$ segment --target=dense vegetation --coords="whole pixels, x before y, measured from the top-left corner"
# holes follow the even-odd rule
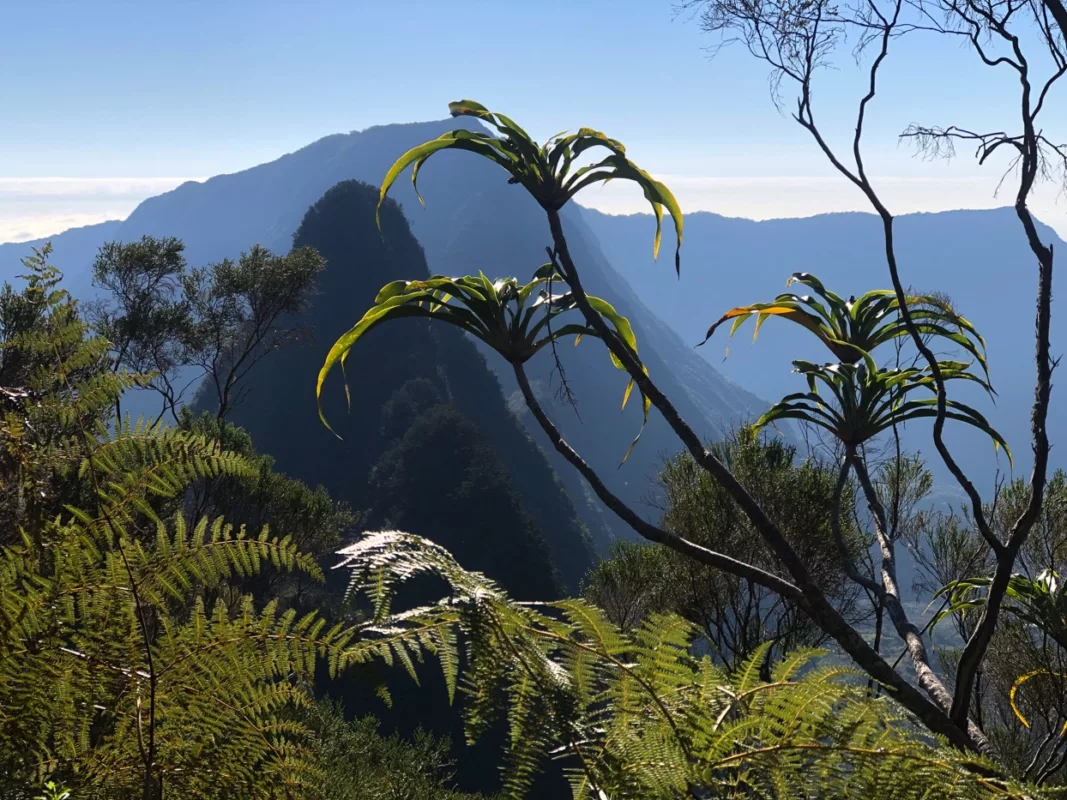
[[[446,745],[422,735],[413,744],[378,736],[373,719],[347,722],[337,706],[317,702],[311,688],[320,656],[333,672],[359,660],[351,627],[301,609],[321,597],[308,588],[323,577],[314,556],[335,547],[351,516],[323,493],[273,471],[270,457],[256,455],[246,434],[220,419],[181,414],[176,425],[117,419],[115,412],[124,391],[155,378],[114,369],[108,340],[91,334],[44,252],[27,260],[25,287],[5,286],[0,301],[1,373],[4,390],[4,536],[0,574],[0,614],[4,620],[0,659],[0,789],[5,797],[30,798],[47,779],[71,787],[77,797],[193,796],[202,797],[387,797],[390,785],[428,797],[451,798]]]
[[[707,449],[666,397],[641,361],[632,327],[609,303],[585,293],[558,212],[582,187],[618,178],[638,183],[656,215],[653,253],[658,252],[664,211],[674,220],[677,238],[675,268],[680,269],[682,217],[671,191],[629,161],[621,144],[590,128],[537,145],[515,122],[470,100],[450,104],[453,116],[474,116],[498,130],[499,137],[457,129],[403,154],[384,178],[381,200],[404,169],[412,166],[413,182],[428,159],[446,148],[474,152],[504,168],[544,208],[554,244],[529,283],[479,276],[391,282],[382,287],[372,307],[331,347],[317,381],[320,398],[325,378],[365,336],[396,318],[429,318],[461,329],[489,346],[511,365],[529,409],[554,447],[580,472],[601,500],[638,534],[686,559],[770,591],[742,593],[743,615],[716,591],[702,638],[682,637],[675,646],[713,649],[726,664],[737,663],[752,619],[761,624],[765,605],[796,603],[814,630],[837,643],[868,675],[868,693],[883,687],[931,732],[963,751],[1001,756],[1001,764],[1041,784],[1055,781],[1067,758],[1059,753],[1067,725],[1046,724],[1043,739],[1023,746],[1025,765],[995,746],[1005,727],[984,715],[980,676],[997,661],[990,643],[1012,632],[1011,624],[996,628],[1000,605],[1015,600],[1028,651],[1056,656],[1061,639],[1063,589],[1058,580],[1058,530],[1043,552],[1050,563],[1037,579],[1010,575],[1025,543],[1039,538],[1048,482],[1048,439],[1043,428],[1049,402],[1048,283],[1039,283],[1036,398],[1033,414],[1035,469],[1030,486],[1017,484],[1005,534],[996,502],[987,507],[942,441],[946,421],[977,429],[1011,457],[1005,441],[976,408],[946,395],[949,382],[971,382],[991,393],[983,338],[945,296],[904,291],[892,256],[891,215],[884,215],[893,290],[876,290],[846,301],[808,273],[790,278],[813,289],[815,296],[784,293],[771,301],[732,308],[708,329],[706,339],[730,319],[733,333],[750,317],[758,327],[772,317],[798,324],[816,337],[835,359],[829,363],[793,362],[808,387],[777,402],[740,436],[740,446]],[[513,730],[508,792],[525,790],[533,759],[553,746],[577,759],[575,793],[715,792],[716,770],[684,778],[685,768],[700,763],[659,691],[678,697],[683,690],[643,684],[684,757],[668,757],[661,732],[624,752],[621,776],[597,764],[617,740],[614,723],[630,730],[624,698],[592,691],[583,702],[612,709],[593,729],[608,738],[592,759],[581,751],[592,735],[580,726],[583,691],[594,672],[567,650],[591,648],[618,668],[633,669],[598,624],[559,631],[550,616],[512,626],[469,620],[476,697],[497,681],[511,689],[506,704]],[[617,497],[558,431],[529,385],[523,365],[541,348],[584,335],[602,340],[615,366],[628,374],[623,406],[637,387],[646,417],[654,405],[684,444],[692,467],[733,503],[716,503],[715,492],[692,492],[693,481],[678,480],[678,462],[665,471],[671,502],[661,527],[648,523]],[[345,552],[359,572],[361,559],[382,562],[372,570],[378,609],[389,580],[429,571],[447,577],[453,588],[444,612],[434,607],[398,615],[389,630],[418,639],[421,628],[465,624],[452,608],[474,606],[477,620],[490,590],[455,577],[435,549],[412,556],[413,540],[375,533]],[[918,531],[930,537],[931,564],[941,563],[947,607],[937,617],[953,615],[967,643],[947,667],[957,673],[954,685],[946,684],[901,599],[896,550]],[[668,618],[648,615],[649,607],[671,603],[680,570],[662,566],[659,556],[624,550],[594,577],[592,592],[638,634],[670,630]],[[794,502],[779,508],[761,488],[773,474],[773,449],[758,444],[759,431],[786,419],[807,424],[836,462],[817,485],[790,491]],[[925,520],[915,511],[929,490],[929,476],[919,460],[901,453],[898,428],[917,419],[933,419],[936,450],[970,497],[971,537],[955,519]],[[827,579],[826,563],[834,563],[856,592],[863,591],[878,622],[873,645],[862,637],[835,594],[845,580]],[[796,514],[799,497],[809,498],[829,529],[829,541],[811,548],[785,526]],[[881,654],[883,617],[904,642],[917,686],[904,679]],[[573,692],[529,721],[527,707],[570,667],[577,674],[561,683]],[[1012,710],[1025,729],[1032,725],[1015,704],[1016,690],[1036,677],[1060,683],[1065,674],[1053,666],[1018,675],[1008,695]],[[500,653],[489,657],[484,672],[476,667],[484,629],[516,657],[518,674],[510,674]],[[859,755],[868,749],[843,743],[839,751],[856,757],[842,779],[849,792],[860,791],[868,771]],[[523,644],[535,648],[541,627],[568,643],[561,653],[522,654]],[[850,519],[872,532],[877,561],[846,532]],[[766,673],[770,646],[789,635],[788,629],[757,647],[760,659],[741,662]],[[596,147],[609,151],[606,158],[570,173],[576,154]],[[638,765],[677,763],[670,776],[633,778]],[[728,535],[747,522],[763,547],[740,547]],[[706,546],[696,540],[707,520],[726,516],[726,525]],[[896,444],[895,454],[880,462],[874,444],[888,434]],[[1051,262],[1050,251],[1032,238],[1033,252],[1044,270]],[[758,733],[754,752],[787,750]],[[983,560],[995,566],[993,578],[971,579]],[[744,472],[753,455],[772,455],[754,474]],[[1043,708],[1055,720],[1061,704],[1053,695]],[[901,792],[922,791],[923,778],[916,774]],[[476,706],[468,721],[476,731],[486,710]],[[767,786],[789,786],[773,766]],[[442,664],[450,673],[459,655],[444,653]],[[823,775],[822,789],[837,793],[833,777]],[[556,665],[539,679],[532,664]],[[763,548],[773,556],[769,570],[759,563]],[[731,633],[731,651],[721,648],[723,629]],[[731,788],[744,793],[755,788],[745,780]],[[867,505],[868,519],[858,517],[858,498]],[[875,353],[889,349],[893,355],[880,364]],[[964,771],[992,776],[976,763]],[[970,360],[940,353],[946,345]],[[963,542],[971,558],[955,558]],[[822,732],[817,749],[834,737]],[[795,474],[788,454],[785,476]],[[684,599],[676,608],[695,612]],[[1014,791],[998,781],[996,791]]]
[[[19,800],[84,798],[1045,798],[1067,794],[1067,474],[1051,467],[1053,250],[1027,208],[1036,183],[1067,155],[1041,132],[1046,96],[1067,70],[1067,14],[1058,0],[942,3],[946,23],[921,4],[890,0],[855,6],[692,0],[705,31],[741,43],[770,67],[778,100],[796,88],[794,117],[835,170],[870,201],[889,285],[846,298],[808,272],[792,273],[783,293],[711,314],[704,341],[731,337],[749,321],[792,329],[820,353],[792,361],[795,388],[720,440],[706,441],[690,413],[699,404],[608,298],[604,277],[583,248],[564,209],[584,189],[611,181],[636,185],[653,211],[652,257],[658,257],[666,216],[673,228],[674,276],[681,277],[684,218],[672,191],[633,162],[620,141],[587,127],[537,142],[512,119],[468,99],[449,105],[462,124],[422,143],[410,142],[375,187],[348,180],[331,188],[306,213],[285,255],[251,242],[239,256],[190,267],[180,239],[145,237],[101,246],[92,269],[97,294],[82,306],[63,287],[48,247],[27,256],[21,283],[0,290],[0,793]],[[863,128],[887,54],[900,37],[917,31],[962,40],[985,65],[1018,79],[1018,133],[913,125],[904,134],[927,156],[951,153],[956,142],[975,143],[980,161],[1011,151],[1015,217],[1037,269],[1029,478],[1006,478],[985,492],[945,432],[964,430],[1013,464],[1007,440],[981,411],[995,394],[985,338],[943,290],[910,288],[902,277],[893,217],[864,165]],[[416,182],[444,150],[476,156],[544,216],[547,262],[463,265],[462,275],[432,274],[400,207],[387,196],[407,169]],[[597,361],[598,399],[614,391],[635,428],[627,441],[597,442],[598,458],[588,459],[555,419],[560,405],[579,411],[563,348]],[[811,104],[818,75],[845,43],[868,68],[848,150],[837,152]],[[648,510],[618,476],[604,477],[604,448],[617,446],[621,472],[651,429],[675,438],[661,459]],[[597,543],[577,513],[577,479],[627,534],[609,547]],[[955,507],[933,502],[933,473],[907,445],[920,427],[963,498]],[[522,425],[531,420],[556,463],[574,472],[561,482]],[[559,404],[549,404],[533,360],[551,364]],[[490,353],[518,391],[507,400],[482,354]],[[907,556],[916,565],[912,604],[900,562]]]

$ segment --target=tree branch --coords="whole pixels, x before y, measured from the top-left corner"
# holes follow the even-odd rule
[[[571,288],[576,304],[588,323],[624,367],[641,391],[659,411],[699,465],[712,475],[740,507],[766,543],[782,562],[802,594],[805,610],[826,633],[833,637],[861,668],[894,692],[896,698],[931,730],[945,736],[958,747],[981,750],[985,740],[972,738],[965,729],[954,724],[942,710],[892,669],[830,603],[782,532],[769,518],[764,510],[727,469],[705,448],[697,435],[643,369],[636,355],[627,347],[589,303],[568,248],[558,211],[548,208],[547,213],[556,251],[560,259],[564,279]]]
[[[802,600],[800,589],[789,582],[757,567],[703,547],[645,521],[608,489],[592,467],[563,439],[561,434],[545,413],[534,394],[522,365],[516,362],[513,367],[518,384],[527,406],[557,451],[580,472],[603,503],[643,538],[663,545],[709,566],[740,576],[794,600]]]
[[[842,496],[851,466],[851,459],[847,455],[842,461],[833,496],[831,514],[831,530],[840,553],[846,573],[850,579],[874,595],[874,601],[882,596],[882,587],[870,577],[860,574],[844,539],[841,528],[840,516]]]

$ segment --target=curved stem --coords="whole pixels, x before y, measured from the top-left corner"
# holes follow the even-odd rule
[[[958,720],[966,715],[979,669],[992,638],[1017,557],[1041,511],[1047,479],[1049,447],[1046,424],[1051,392],[1051,375],[1055,365],[1050,356],[1050,332],[1053,265],[1053,248],[1043,244],[1027,205],[1029,196],[1036,181],[1041,160],[1039,137],[1031,111],[1031,90],[1027,62],[1022,56],[1017,37],[1011,37],[1011,42],[1022,67],[1020,73],[1024,150],[1020,182],[1016,197],[1015,210],[1031,250],[1038,262],[1038,285],[1035,321],[1035,349],[1036,377],[1031,419],[1031,439],[1034,461],[1031,474],[1029,503],[1010,529],[1006,542],[997,553],[997,565],[979,620],[961,655],[956,677],[956,697],[951,710],[952,719]]]
[[[663,545],[707,565],[742,577],[792,599],[801,600],[801,592],[796,586],[781,578],[757,567],[703,547],[687,540],[672,532],[664,530],[644,520],[608,489],[592,467],[566,442],[552,421],[548,418],[533,392],[522,364],[515,363],[513,367],[517,382],[527,405],[556,450],[580,472],[603,503],[643,538]]]
[[[929,657],[920,631],[907,617],[901,605],[895,558],[895,547],[887,532],[885,510],[878,496],[862,459],[853,453],[849,457],[854,467],[875,523],[875,530],[881,558],[882,596],[885,607],[898,633],[907,645],[920,684],[946,712],[951,704],[951,695],[929,665]]]
[[[891,622],[905,644],[910,655],[919,684],[942,710],[948,712],[952,705],[954,698],[929,664],[929,658],[922,632],[908,617],[901,602],[896,567],[894,542],[889,536],[884,507],[875,490],[862,458],[853,453],[852,462],[873,516],[881,556],[882,600]],[[980,743],[980,749],[988,752],[989,744],[983,732],[965,717],[963,721],[972,740]]]
[[[850,579],[873,594],[876,599],[882,595],[882,587],[870,577],[860,574],[850,553],[842,532],[840,518],[842,496],[851,466],[851,455],[847,453],[841,465],[833,496],[831,512],[831,530],[840,553],[845,571]]]
[[[920,719],[930,730],[942,734],[958,747],[980,751],[985,740],[971,738],[966,728],[954,724],[945,712],[899,675],[842,616],[827,599],[788,540],[757,502],[718,459],[704,447],[699,437],[645,372],[635,353],[627,347],[589,303],[568,248],[558,210],[548,208],[547,213],[555,249],[563,269],[563,277],[571,288],[577,306],[590,326],[598,335],[644,394],[657,409],[697,462],[722,486],[750,520],[763,540],[783,564],[804,597],[803,608],[822,630],[835,639],[858,665],[894,693],[897,700]]]
[[[979,493],[942,440],[948,402],[943,376],[937,359],[915,324],[899,274],[894,241],[894,218],[879,197],[864,170],[859,144],[866,104],[874,97],[876,72],[886,52],[894,22],[883,20],[882,50],[872,66],[869,92],[860,103],[853,149],[856,169],[849,169],[837,157],[819,131],[811,114],[809,82],[802,80],[802,98],[795,119],[809,131],[833,166],[862,191],[882,221],[886,260],[902,319],[911,339],[930,368],[936,389],[937,411],[933,428],[933,442],[944,464],[967,495],[976,527],[995,555],[997,566],[980,620],[965,647],[957,668],[955,693],[948,713],[959,728],[966,724],[978,671],[996,627],[1000,607],[1018,554],[1040,510],[1047,475],[1048,443],[1045,429],[1053,364],[1049,357],[1049,332],[1052,267],[1052,248],[1043,246],[1026,203],[1036,180],[1041,160],[1040,135],[1035,128],[1028,65],[1017,38],[1006,31],[1005,20],[986,19],[989,25],[1012,47],[1016,60],[1007,62],[1018,72],[1021,86],[1021,116],[1024,130],[1019,142],[1021,173],[1015,208],[1031,250],[1039,262],[1039,279],[1036,328],[1037,381],[1031,419],[1031,434],[1035,460],[1031,480],[1031,497],[1027,507],[1014,524],[1006,544],[997,537],[989,523]]]

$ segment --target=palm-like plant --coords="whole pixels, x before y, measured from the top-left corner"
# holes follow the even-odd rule
[[[574,134],[558,133],[540,146],[508,116],[490,111],[473,100],[462,100],[448,104],[451,116],[471,116],[495,128],[500,133],[499,137],[483,132],[457,129],[407,151],[392,166],[381,183],[381,201],[398,176],[408,167],[412,165],[412,183],[416,190],[419,170],[432,154],[447,149],[465,150],[483,156],[503,167],[511,176],[509,182],[523,185],[546,211],[558,211],[579,191],[591,185],[616,180],[631,180],[641,188],[653,211],[657,225],[653,249],[654,256],[658,255],[664,209],[670,214],[676,229],[677,241],[675,260],[676,271],[680,269],[680,248],[682,239],[683,219],[678,204],[670,190],[628,159],[622,143],[590,128],[581,128]],[[575,162],[585,151],[603,147],[611,153],[599,161],[575,168]]]
[[[1020,574],[1011,575],[1005,594],[1008,601],[1002,606],[1003,610],[1042,635],[1046,635],[1067,651],[1067,582],[1062,581],[1058,573],[1051,568],[1042,571],[1033,579]],[[934,625],[952,614],[982,611],[986,605],[988,591],[993,579],[987,577],[959,579],[941,588],[933,597],[945,596],[949,603],[934,617]],[[1047,669],[1039,669],[1022,674],[1015,681],[1010,689],[1009,701],[1013,712],[1023,725],[1029,729],[1030,723],[1018,705],[1017,696],[1023,685],[1035,678],[1046,677],[1065,679],[1067,675],[1058,674]],[[1067,737],[1067,724],[1059,732],[1060,737]]]
[[[1067,582],[1062,581],[1054,569],[1043,570],[1034,580],[1018,573],[1010,577],[1005,595],[1010,601],[1003,606],[1004,611],[1052,638],[1062,647],[1067,649]],[[935,622],[957,612],[980,611],[986,602],[986,593],[992,581],[988,576],[956,580],[939,590],[935,597],[946,596],[949,604],[936,617]]]
[[[321,405],[322,388],[328,374],[340,363],[343,370],[348,353],[362,336],[382,323],[399,318],[422,317],[454,325],[485,343],[518,368],[546,346],[571,335],[577,344],[583,336],[599,337],[598,333],[582,321],[569,321],[553,328],[554,320],[576,308],[573,292],[553,294],[553,284],[564,284],[551,262],[539,267],[530,283],[521,284],[514,277],[491,280],[483,274],[453,278],[435,275],[427,280],[394,281],[384,286],[375,298],[375,303],[354,326],[333,344],[319,373],[316,388],[320,418],[329,427]],[[589,304],[611,324],[616,335],[636,354],[637,341],[629,321],[604,299],[588,296]],[[634,386],[632,378],[624,390],[622,406],[626,406]],[[650,402],[643,397],[644,418],[647,423]],[[609,353],[617,369],[625,369],[616,357]]]
[[[585,293],[578,267],[569,249],[560,210],[583,187],[616,179],[631,180],[641,186],[657,220],[653,251],[658,252],[664,208],[672,215],[680,248],[682,233],[681,213],[670,191],[628,160],[620,143],[585,127],[575,135],[556,135],[540,146],[511,120],[469,100],[449,105],[454,116],[472,116],[495,128],[499,136],[480,131],[456,130],[409,150],[398,159],[383,180],[379,205],[400,174],[411,166],[413,185],[428,157],[441,150],[458,149],[487,158],[508,171],[510,183],[520,184],[537,200],[545,212],[552,239],[551,257],[585,324],[603,341],[617,366],[621,365],[640,391],[647,407],[654,405],[699,466],[710,474],[739,506],[769,549],[774,553],[793,580],[787,580],[650,524],[610,491],[591,466],[571,447],[541,408],[524,375],[521,361],[513,361],[517,381],[527,405],[556,450],[583,475],[597,496],[642,537],[664,545],[708,565],[745,578],[787,597],[803,598],[810,616],[877,680],[895,692],[900,701],[934,731],[961,747],[983,748],[986,738],[943,712],[947,691],[929,668],[922,670],[923,689],[939,698],[934,704],[906,681],[833,609],[795,547],[750,493],[704,443],[701,438],[647,372],[633,348]],[[927,335],[962,336],[972,341],[962,346],[984,363],[984,344],[940,302],[932,302]],[[862,359],[874,375],[878,370],[864,344],[848,349],[841,361],[852,366]],[[576,160],[586,151],[600,146],[610,152],[602,161],[579,167]],[[326,370],[336,364],[358,336],[355,330],[332,351]],[[871,296],[863,308],[885,304],[882,312],[887,314],[893,303]],[[857,471],[863,468],[855,453],[844,465],[842,485],[854,461]],[[907,626],[906,614],[897,602],[894,625]],[[833,333],[833,311],[823,316],[831,327],[827,339],[845,341]],[[925,654],[917,651],[912,659],[925,667]],[[930,365],[935,377],[939,374],[939,361]],[[864,317],[879,319],[877,309]],[[853,387],[853,394],[863,402],[864,396]],[[891,307],[894,317],[906,309]],[[850,324],[842,319],[839,328],[846,329]],[[941,423],[935,421],[935,441]]]
[[[878,346],[910,336],[900,312],[900,304],[893,290],[875,290],[847,300],[827,289],[812,273],[797,272],[788,279],[787,287],[797,283],[810,287],[818,297],[789,292],[778,295],[773,301],[740,306],[729,310],[707,330],[702,346],[724,322],[734,320],[729,334],[731,338],[747,319],[756,317],[754,339],[765,321],[771,317],[779,317],[801,325],[821,340],[841,363],[852,364],[868,357]],[[908,309],[921,335],[947,340],[964,349],[986,370],[985,341],[970,322],[956,312],[945,298],[928,294],[907,297]]]
[[[799,360],[793,362],[796,371],[806,377],[809,391],[787,395],[757,421],[757,429],[786,418],[810,423],[829,431],[851,452],[882,432],[912,420],[938,417],[937,382],[930,367],[879,368],[871,352],[881,345],[909,337],[895,293],[889,290],[876,290],[848,300],[829,290],[811,273],[793,273],[786,286],[798,283],[810,287],[818,297],[787,292],[768,303],[757,303],[730,309],[709,328],[701,345],[707,342],[719,326],[732,319],[730,338],[748,318],[756,318],[754,339],[765,320],[778,316],[810,330],[839,359],[837,363],[820,364]],[[955,311],[946,299],[933,295],[917,295],[907,298],[913,321],[924,336],[957,345],[973,356],[982,368],[983,377],[970,371],[971,363],[949,360],[937,362],[942,381],[961,380],[976,382],[992,395],[985,355],[985,341],[971,323]],[[946,400],[945,417],[975,427],[991,437],[996,447],[1003,446],[1010,460],[1010,450],[1002,437],[975,408],[955,400]],[[820,385],[827,389],[834,402],[819,392]],[[914,397],[928,390],[930,397]]]
[[[788,394],[763,415],[755,425],[757,430],[778,420],[791,419],[807,422],[827,430],[851,451],[855,451],[866,442],[896,425],[923,418],[936,418],[937,412],[936,386],[929,367],[871,369],[869,359],[857,363],[816,364],[806,361],[793,361],[795,371],[806,377],[810,391]],[[1010,460],[1011,454],[1006,442],[979,411],[959,401],[948,400],[946,417],[975,427],[992,437],[995,447],[1003,446]],[[985,381],[969,371],[967,362],[941,361],[942,380],[967,380],[986,385]],[[828,404],[827,397],[819,392],[820,384],[828,391],[834,402]],[[929,397],[915,398],[923,390],[931,392]]]

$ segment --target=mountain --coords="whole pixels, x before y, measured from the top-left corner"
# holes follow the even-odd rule
[[[102,243],[116,238],[125,223],[119,220],[114,220],[71,229],[60,234],[42,239],[18,243],[0,243],[0,280],[10,280],[22,272],[21,260],[32,253],[34,247],[38,248],[50,241],[54,247],[49,261],[64,270],[65,276],[64,286],[77,297],[83,297],[91,291],[91,264],[97,250]]]
[[[142,203],[123,224],[106,232],[78,253],[66,248],[63,234],[52,239],[66,251],[61,266],[70,274],[72,286],[87,286],[86,274],[96,247],[108,238],[130,240],[146,234],[179,236],[185,243],[188,260],[193,265],[236,255],[256,242],[276,251],[287,251],[306,210],[339,181],[353,179],[377,184],[400,153],[459,125],[477,126],[473,120],[451,120],[386,126],[327,137],[270,163],[198,183],[192,181]],[[545,246],[550,241],[544,215],[519,187],[509,186],[501,169],[466,153],[443,153],[419,174],[426,207],[422,209],[408,183],[399,181],[395,190],[432,272],[527,276],[545,260]],[[561,348],[567,376],[579,400],[578,411],[551,402],[556,386],[550,354],[544,353],[527,366],[531,380],[565,434],[617,494],[640,506],[654,490],[653,481],[663,455],[677,451],[677,441],[655,413],[635,452],[622,468],[619,463],[640,425],[639,403],[618,411],[625,383],[596,342],[587,341],[577,348]],[[588,289],[613,303],[634,325],[642,356],[662,387],[699,432],[711,439],[767,404],[724,377],[698,355],[621,280],[591,234],[580,208],[570,207],[565,216],[568,239]],[[550,459],[602,552],[613,537],[633,535],[599,506],[570,466],[552,451]],[[518,398],[513,376],[491,352],[487,357],[512,408],[543,447],[544,438]],[[352,302],[348,319],[320,332],[320,352],[363,313],[366,304]],[[0,245],[0,274],[9,275],[29,245]],[[673,280],[669,264],[656,268],[663,280]],[[525,486],[518,486],[531,508],[538,502]],[[504,443],[493,437],[492,445],[499,454]],[[644,248],[652,247],[650,230]],[[306,403],[313,403],[309,384]]]
[[[336,435],[321,425],[312,394],[322,356],[323,332],[349,325],[352,308],[370,304],[381,285],[403,277],[428,278],[424,256],[397,205],[390,200],[382,210],[382,236],[374,223],[378,190],[368,185],[349,180],[332,188],[307,212],[295,238],[295,246],[314,246],[327,261],[306,310],[289,322],[308,335],[277,352],[245,380],[249,400],[237,406],[228,418],[249,432],[258,449],[272,454],[279,469],[314,485],[320,484],[364,515],[360,524],[373,528],[398,528],[430,538],[450,549],[462,562],[497,579],[509,592],[524,599],[558,598],[563,587],[553,578],[556,571],[572,593],[595,558],[590,540],[567,496],[537,448],[508,410],[499,388],[480,354],[463,337],[442,338],[443,331],[422,324],[396,325],[371,332],[364,346],[353,350],[345,366],[351,401],[347,404],[339,375],[329,383],[324,407]],[[525,503],[516,491],[516,486],[526,487]],[[477,396],[470,396],[469,387],[479,387]],[[197,405],[214,410],[203,398]]]
[[[646,305],[691,345],[701,341],[708,326],[730,307],[771,299],[785,289],[785,280],[795,271],[813,272],[831,289],[844,296],[891,285],[884,260],[880,220],[871,214],[851,213],[757,222],[701,212],[686,215],[681,278],[666,275],[652,262],[647,242],[653,222],[649,215],[612,216],[585,209],[582,214],[608,260],[621,273]],[[1016,476],[1027,476],[1032,460],[1029,444],[1029,415],[1034,383],[1033,340],[1036,267],[1013,209],[905,215],[896,220],[896,240],[902,281],[920,291],[945,293],[986,338],[992,382],[998,393],[995,406],[982,392],[953,389],[954,395],[975,404],[1012,445]],[[770,321],[760,331],[758,342],[751,344],[751,324],[738,333],[724,361],[728,330],[723,330],[697,351],[726,376],[769,399],[802,389],[797,376],[790,374],[792,359],[826,360],[825,350],[793,326]],[[1006,458],[996,457],[987,437],[948,423],[945,439],[982,491],[991,492],[996,475],[1010,470]],[[913,423],[905,435],[906,444],[925,453],[944,494],[958,499],[960,493],[932,447],[929,424]],[[1067,418],[1062,387],[1054,387],[1048,434],[1054,443],[1067,443]],[[1067,352],[1067,323],[1062,308],[1052,325],[1053,356]],[[1042,236],[1060,253],[1067,249],[1051,229],[1041,225]],[[1067,466],[1062,446],[1052,448],[1053,465]]]

